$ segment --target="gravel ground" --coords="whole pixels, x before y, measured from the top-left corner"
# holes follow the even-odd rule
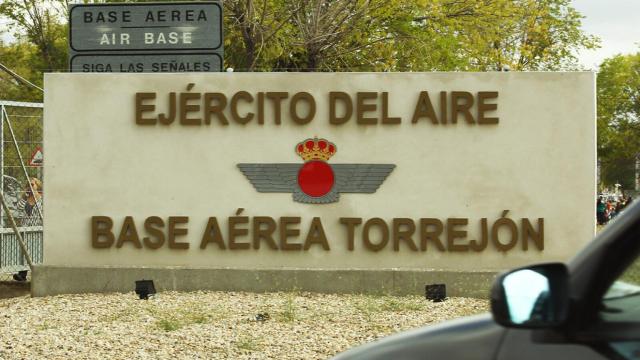
[[[148,301],[138,300],[134,293],[73,295],[38,298],[24,296],[8,299],[0,299],[0,359],[282,359],[324,359],[349,348],[400,331],[459,317],[488,311],[488,301],[453,297],[442,303],[431,303],[420,297],[406,297],[293,293],[253,294],[249,293],[198,292],[188,293],[164,292]],[[257,314],[262,314],[265,320],[256,321]]]

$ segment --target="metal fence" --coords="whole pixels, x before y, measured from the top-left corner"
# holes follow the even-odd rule
[[[0,101],[0,142],[2,146],[0,154],[0,177],[3,181],[0,190],[21,234],[33,263],[37,264],[43,262],[43,229],[42,224],[43,208],[42,199],[44,179],[42,171],[43,105],[39,103],[31,103],[7,101]],[[27,281],[29,266],[23,254],[16,235],[10,224],[8,215],[0,206],[0,281]]]

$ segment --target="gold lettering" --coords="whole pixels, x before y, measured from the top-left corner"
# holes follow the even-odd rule
[[[485,114],[488,111],[492,111],[497,110],[497,104],[493,103],[487,104],[485,101],[488,99],[498,99],[498,92],[478,92],[478,124],[484,125],[485,124],[496,124],[500,121],[498,117],[486,117]]]
[[[115,237],[112,231],[113,225],[113,221],[110,217],[104,216],[92,216],[91,220],[92,236],[92,248],[108,248],[112,246],[115,241]],[[104,238],[104,241],[99,239]]]
[[[156,125],[156,118],[144,118],[143,115],[144,113],[154,111],[156,106],[152,104],[144,104],[144,100],[153,100],[157,97],[155,92],[137,92],[135,98],[135,107],[136,123],[139,125]]]
[[[171,249],[189,249],[189,243],[177,242],[176,239],[177,237],[187,235],[189,229],[185,228],[176,227],[182,224],[187,224],[189,219],[188,217],[184,216],[170,216],[168,222],[168,247]]]
[[[329,105],[330,109],[329,120],[330,124],[338,125],[346,123],[351,117],[353,112],[353,104],[351,98],[347,93],[343,92],[337,92],[333,91],[329,93]],[[337,116],[337,103],[339,99],[344,104],[345,112],[343,116]]]

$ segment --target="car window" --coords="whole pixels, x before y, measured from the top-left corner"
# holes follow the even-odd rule
[[[604,305],[617,303],[616,300],[628,297],[636,297],[636,295],[640,295],[640,258],[635,260],[615,282],[611,286],[606,293],[603,299]]]
[[[601,312],[601,319],[607,322],[638,322],[640,325],[640,259],[637,259],[612,285],[608,290],[603,299],[603,306]],[[610,342],[611,349],[624,359],[640,359],[640,341],[620,341],[620,342]]]

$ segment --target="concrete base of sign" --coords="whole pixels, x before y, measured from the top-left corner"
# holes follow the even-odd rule
[[[496,272],[472,272],[429,270],[403,270],[397,269],[363,270],[347,269],[339,270],[295,269],[261,269],[257,270],[172,267],[78,267],[35,265],[32,276],[31,293],[34,297],[79,293],[127,292],[134,290],[134,281],[144,279],[153,279],[157,291],[192,291],[201,290],[224,291],[269,292],[296,290],[323,293],[350,293],[408,295],[425,295],[425,284],[446,283],[447,296],[460,296],[464,297],[487,298],[491,284],[496,276]]]

